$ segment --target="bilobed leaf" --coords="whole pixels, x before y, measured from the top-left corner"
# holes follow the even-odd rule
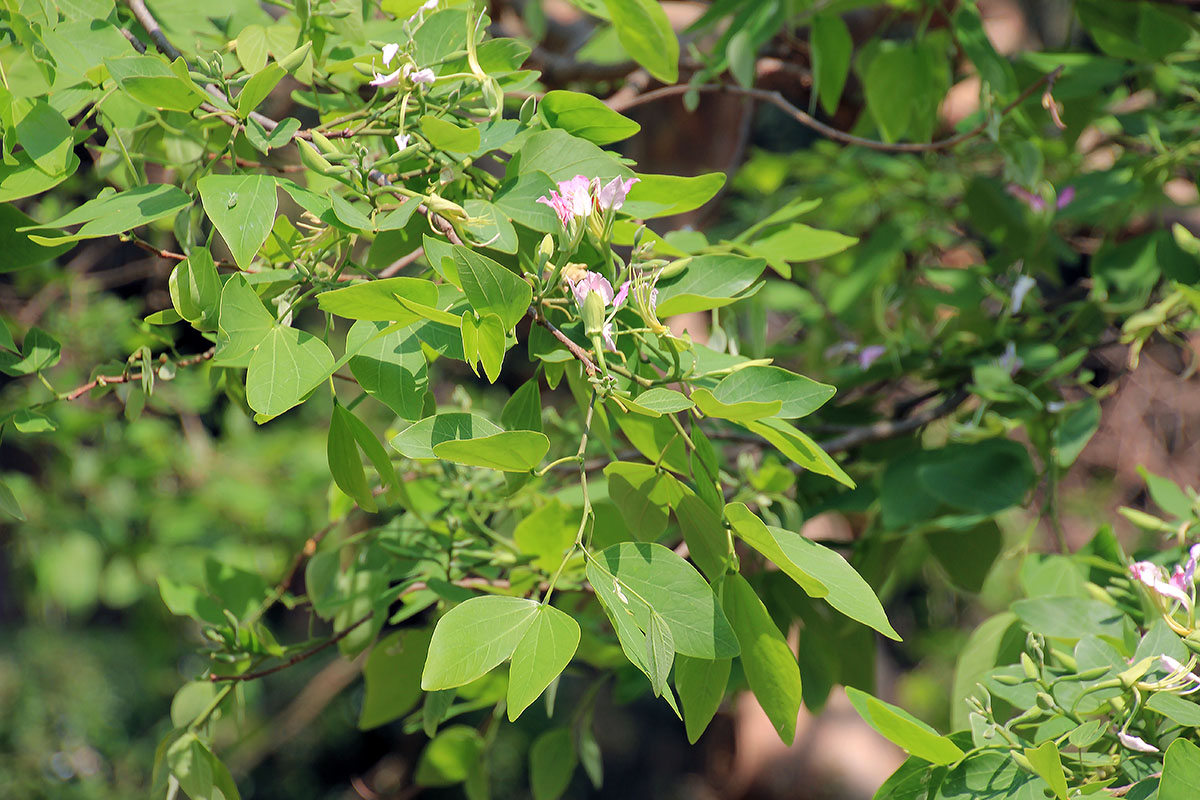
[[[495,261],[460,245],[454,245],[454,258],[462,285],[463,292],[473,308],[481,315],[497,314],[505,331],[511,330],[525,314],[532,299],[532,290],[528,283]]]
[[[384,403],[403,419],[413,421],[420,419],[429,383],[426,358],[412,326],[382,333],[389,327],[387,323],[361,320],[352,325],[347,335],[346,350],[355,354],[348,362],[349,368],[364,391]]]
[[[427,654],[432,632],[423,628],[410,628],[393,633],[377,642],[372,649],[363,669],[365,688],[362,709],[356,726],[361,730],[369,730],[401,717],[415,707],[421,698],[420,676]]]
[[[646,661],[654,695],[657,697],[662,695],[667,683],[674,657],[674,644],[670,629],[663,617],[651,608],[648,630],[646,632]]]
[[[683,496],[678,481],[669,473],[655,469],[652,465],[627,462],[613,462],[605,467],[604,472],[608,480],[609,494],[633,536],[642,541],[654,541],[665,532],[669,516],[669,511]]]
[[[639,124],[611,109],[600,100],[589,94],[560,90],[554,90],[545,94],[537,108],[538,114],[548,128],[558,128],[599,145],[609,144],[629,138],[640,130]]]
[[[729,658],[712,660],[700,659],[679,655],[675,661],[675,685],[682,707],[686,730],[689,743],[695,744],[716,713],[725,695],[732,663]]]
[[[19,231],[52,228],[62,228],[82,224],[74,234],[54,235],[29,234],[30,240],[48,246],[117,234],[178,213],[192,204],[192,198],[177,187],[164,184],[147,184],[121,192],[101,192],[100,196],[48,223],[21,227]]]
[[[797,533],[766,525],[742,503],[729,503],[724,510],[737,535],[773,562],[812,597],[823,598],[838,611],[896,640],[900,638],[888,621],[885,613],[869,584],[837,553],[816,543]]]
[[[11,162],[0,161],[0,204],[42,193],[56,186],[72,175],[79,166],[81,160],[72,152],[68,157],[65,171],[54,175],[48,174],[39,168],[23,150],[11,155]]]
[[[1034,748],[1024,748],[1024,755],[1036,772],[1049,786],[1059,800],[1068,800],[1068,788],[1058,748],[1053,740],[1049,740]]]
[[[783,742],[789,746],[793,742],[802,696],[801,676],[796,658],[769,613],[748,582],[738,573],[726,577],[723,588],[723,607],[732,625],[741,649],[740,658],[749,686]]]
[[[276,185],[274,178],[266,175],[209,175],[196,182],[204,209],[229,248],[240,269],[247,269],[261,246],[266,240],[274,223],[277,206]]]
[[[674,84],[678,79],[679,42],[665,12],[656,0],[604,0],[619,40],[629,55],[656,78],[667,84]]]
[[[712,397],[723,403],[736,403],[747,402],[768,403],[779,400],[782,406],[774,415],[781,418],[790,419],[802,417],[812,413],[826,403],[835,393],[835,387],[821,383],[779,367],[771,366],[752,366],[733,372],[712,389]]]
[[[589,560],[587,567],[588,580],[602,599],[615,613],[629,613],[641,631],[648,631],[652,609],[663,617],[671,631],[677,653],[708,659],[731,657],[738,653],[738,642],[710,587],[693,567],[672,551],[658,544],[625,542],[611,546]]]
[[[158,56],[144,55],[132,55],[127,57],[106,59],[104,63],[112,77],[121,89],[138,102],[160,109],[188,112],[193,110],[208,98],[194,82],[177,74],[165,60]]]
[[[756,420],[777,415],[783,406],[781,400],[772,400],[763,402],[747,401],[724,403],[716,399],[710,390],[702,388],[695,388],[692,393],[691,398],[698,410],[706,416],[740,422]]]
[[[266,67],[269,53],[269,45],[266,30],[259,24],[250,24],[241,29],[234,43],[236,55],[244,70],[251,75],[258,73]]]
[[[455,412],[435,415],[418,421],[392,438],[391,446],[406,457],[416,459],[432,459],[437,458],[432,449],[442,443],[462,439],[470,439],[486,437],[503,432],[501,428],[485,418],[472,414]]]
[[[846,24],[837,13],[821,13],[813,16],[810,39],[813,81],[817,89],[822,107],[830,116],[836,112],[849,71],[853,42]]]
[[[14,353],[0,350],[0,372],[14,376],[34,374],[57,364],[61,354],[61,346],[59,342],[40,328],[32,327],[25,335],[22,345],[20,358]]]
[[[272,329],[251,356],[247,373],[247,403],[263,418],[268,419],[278,416],[301,402],[313,389],[330,376],[335,368],[334,358],[323,341],[309,333],[292,328],[279,326]]]
[[[1177,738],[1166,750],[1162,774],[1158,790],[1158,800],[1190,800],[1195,797],[1196,787],[1200,785],[1200,748],[1185,738]]]
[[[823,450],[808,436],[783,420],[772,418],[755,421],[749,421],[742,423],[747,429],[757,434],[779,449],[781,453],[800,466],[812,472],[830,477],[848,487],[855,488],[856,484],[845,472],[838,463]]]
[[[354,435],[346,419],[351,413],[335,402],[329,426],[327,441],[327,455],[329,467],[335,482],[340,489],[366,511],[374,513],[377,507],[368,484],[356,444]]]
[[[858,713],[868,724],[882,735],[911,754],[937,765],[951,764],[963,757],[963,751],[948,738],[939,734],[932,728],[902,709],[878,699],[853,687],[846,687],[846,694]]]
[[[546,731],[537,737],[530,748],[529,758],[530,774],[530,788],[534,800],[558,800],[568,788],[577,763],[571,733],[567,728],[560,727]]]
[[[488,595],[472,598],[452,608],[438,622],[434,630],[420,685],[426,691],[455,688],[476,680],[512,656],[538,614],[539,603],[525,598]]]
[[[219,363],[230,363],[249,355],[275,327],[275,317],[266,309],[261,300],[242,275],[234,275],[226,282],[221,295],[217,346],[214,360]]]
[[[470,439],[452,440],[433,445],[433,452],[436,457],[462,464],[513,472],[525,472],[537,466],[548,451],[550,442],[544,434],[534,431],[504,431],[487,436]]]
[[[528,706],[533,703],[570,662],[576,651],[580,638],[580,626],[570,615],[549,605],[538,605],[533,621],[512,654],[507,693],[507,713],[510,721],[515,721]]]
[[[320,309],[345,318],[357,320],[414,322],[420,317],[402,305],[397,296],[428,306],[435,306],[438,301],[438,287],[429,280],[407,277],[394,277],[358,283],[318,294],[317,298]]]
[[[474,152],[480,145],[480,133],[478,127],[463,128],[443,119],[429,115],[423,115],[419,121],[421,132],[429,141],[434,148],[460,154],[466,154]]]
[[[494,383],[499,378],[505,352],[505,330],[499,316],[492,313],[481,316],[478,327],[478,357],[489,383]]]
[[[712,254],[695,257],[679,277],[658,283],[659,290],[657,312],[660,317],[695,311],[703,311],[728,305],[736,300],[738,296],[757,281],[767,263],[762,259],[755,259],[726,254]]]

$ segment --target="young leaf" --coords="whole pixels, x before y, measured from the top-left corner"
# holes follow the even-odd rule
[[[377,507],[366,479],[353,432],[346,418],[352,414],[335,401],[333,408],[327,439],[327,454],[330,471],[337,486],[363,509],[369,512],[377,511]]]
[[[267,98],[287,72],[277,64],[270,64],[255,72],[245,85],[237,99],[238,116],[245,119]]]
[[[604,5],[608,10],[620,41],[628,54],[656,78],[666,84],[674,84],[678,79],[679,41],[665,12],[656,0],[604,0]]]
[[[490,384],[494,383],[499,378],[505,352],[505,330],[499,317],[495,314],[486,314],[481,318],[478,328],[478,356]]]
[[[570,615],[549,605],[538,605],[533,621],[512,654],[507,693],[507,712],[509,721],[515,721],[528,706],[533,703],[570,662],[576,651],[580,638],[580,626]]]
[[[529,752],[530,786],[534,800],[557,800],[564,794],[568,787],[576,766],[576,755],[570,731],[561,727],[545,731],[534,740]]]
[[[222,291],[222,286],[213,259],[206,248],[197,248],[173,269],[168,284],[173,306],[182,319],[186,320],[199,330],[206,331],[213,330],[216,326]]]
[[[750,687],[781,739],[787,746],[792,744],[802,697],[802,682],[796,658],[765,607],[748,582],[739,574],[728,575],[723,585],[723,607],[730,620],[741,647],[740,658]]]
[[[434,148],[463,155],[471,153],[480,148],[480,133],[478,127],[462,128],[450,122],[431,115],[425,115],[420,118],[419,122],[422,134],[426,137]]]
[[[652,609],[649,616],[649,627],[646,633],[646,663],[648,667],[653,691],[656,697],[661,696],[666,687],[674,656],[674,644],[670,629],[661,615]]]
[[[275,327],[275,318],[266,308],[259,297],[242,275],[234,275],[226,282],[221,295],[217,345],[214,359],[217,363],[232,365],[251,353]]]
[[[118,234],[163,218],[175,215],[192,204],[192,198],[177,187],[164,184],[147,184],[121,192],[106,191],[70,212],[48,223],[17,228],[21,232],[37,229],[62,228],[82,224],[75,233],[53,236],[30,234],[29,239],[42,245],[49,246]]]
[[[846,687],[846,694],[858,713],[868,724],[882,735],[911,754],[937,765],[951,764],[963,757],[963,751],[948,738],[939,734],[932,728],[902,709],[878,699],[853,687]]]
[[[731,373],[713,388],[711,396],[723,403],[738,403],[745,402],[768,403],[780,400],[781,406],[774,416],[787,419],[803,417],[815,411],[827,402],[836,393],[834,387],[775,366],[752,366]]]
[[[1049,786],[1059,800],[1068,800],[1068,788],[1058,748],[1053,740],[1047,740],[1037,747],[1024,749],[1024,755],[1036,772]]]
[[[248,268],[254,257],[269,235],[274,221],[277,207],[276,182],[270,175],[208,175],[198,181],[197,185],[205,212],[225,241],[237,264],[243,270]]]
[[[503,431],[492,435],[471,439],[453,440],[434,445],[432,449],[436,457],[462,464],[512,472],[525,472],[537,466],[548,451],[550,443],[548,438],[542,433],[533,431]]]
[[[512,656],[538,614],[539,604],[526,598],[486,595],[472,598],[452,608],[438,622],[433,632],[420,686],[426,691],[455,688],[476,680]]]
[[[680,655],[675,659],[675,686],[681,703],[688,740],[692,744],[696,743],[716,713],[725,695],[731,668],[731,659],[706,660]]]

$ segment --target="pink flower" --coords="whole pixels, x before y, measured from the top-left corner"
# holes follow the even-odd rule
[[[876,360],[885,354],[886,348],[880,345],[874,345],[863,348],[858,357],[860,369],[865,370],[869,368]]]
[[[1178,587],[1172,582],[1164,579],[1163,570],[1150,562],[1142,561],[1131,564],[1130,571],[1132,577],[1159,595],[1179,601],[1186,607],[1191,607],[1192,601],[1189,594]]]
[[[613,326],[611,322],[606,322],[603,328],[602,333],[605,349],[611,352],[617,352],[613,335]]]
[[[385,67],[389,67],[391,62],[396,56],[400,49],[400,45],[397,43],[387,43],[382,48],[382,59]]]
[[[614,300],[614,291],[609,281],[600,274],[588,271],[579,280],[568,283],[578,305],[582,309],[589,293],[594,291],[602,298],[605,307],[612,305]]]
[[[1071,203],[1074,199],[1076,191],[1073,186],[1066,186],[1058,196],[1056,203],[1056,209],[1061,210]]]
[[[1158,753],[1159,749],[1140,738],[1122,731],[1118,733],[1118,738],[1121,744],[1128,749],[1145,753]]]
[[[432,85],[436,77],[432,69],[425,68],[412,73],[410,78],[413,83],[419,85]]]
[[[370,85],[377,87],[390,87],[398,84],[403,70],[398,68],[397,70],[386,75],[376,72],[374,74],[374,78],[370,81]]]
[[[595,191],[597,204],[601,210],[620,210],[633,184],[640,180],[636,178],[630,178],[624,181],[619,177],[615,177],[608,184],[601,186],[598,178],[594,179],[592,186]]]
[[[1045,208],[1045,202],[1042,197],[1031,192],[1016,184],[1009,184],[1006,191],[1011,195],[1022,201],[1031,209],[1036,212],[1042,212]]]

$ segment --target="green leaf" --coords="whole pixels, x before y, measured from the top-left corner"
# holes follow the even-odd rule
[[[568,788],[577,763],[575,750],[570,730],[564,727],[547,730],[537,737],[530,748],[529,756],[530,784],[533,800],[558,800]]]
[[[1163,770],[1158,790],[1158,800],[1190,800],[1195,797],[1196,787],[1200,785],[1200,748],[1186,739],[1178,738],[1168,748],[1165,755]]]
[[[1064,595],[1051,595],[1042,597],[1017,601],[1010,608],[1030,631],[1047,636],[1073,641],[1085,636],[1094,635],[1118,641],[1123,640],[1126,627],[1133,625],[1128,618],[1108,604],[1088,598]]]
[[[24,151],[37,167],[48,175],[58,175],[66,171],[74,146],[74,130],[64,117],[48,102],[42,99],[28,100],[22,98],[13,102],[11,108],[13,131]]]
[[[730,72],[739,85],[748,88],[753,88],[756,76],[756,65],[757,57],[754,38],[748,28],[740,28],[729,39],[725,53]]]
[[[7,350],[14,353],[19,352],[19,349],[15,343],[9,330],[5,322],[0,317],[0,349]],[[0,208],[7,208],[7,206],[0,206]]]
[[[912,77],[918,67],[915,53],[910,45],[887,42],[891,46],[879,51],[870,62],[863,77],[868,108],[879,127],[883,140],[893,142],[902,137],[908,128],[913,115],[914,99]]]
[[[266,309],[261,300],[242,275],[234,275],[226,282],[221,295],[217,345],[214,360],[219,364],[232,365],[251,353],[275,327],[275,317]]]
[[[671,175],[637,174],[638,182],[634,183],[620,212],[638,219],[648,219],[679,214],[699,208],[711,200],[724,185],[726,180],[724,173],[717,172],[688,177]]]
[[[951,764],[963,757],[964,752],[947,737],[940,735],[932,728],[902,709],[878,699],[853,687],[846,687],[846,694],[858,713],[868,724],[882,735],[911,754],[937,765]]]
[[[535,133],[527,138],[519,153],[519,174],[523,176],[538,172],[544,173],[553,181],[566,181],[578,175],[600,178],[603,183],[617,176],[627,178],[632,176],[632,171],[618,163],[613,155],[590,142],[559,129],[550,129]],[[542,211],[535,209],[538,213],[554,216],[554,211],[541,204]],[[562,229],[555,216],[555,227],[550,230]]]
[[[435,284],[427,280],[409,277],[395,277],[363,282],[317,294],[318,305],[323,310],[348,319],[361,320],[401,322],[406,324],[417,321],[420,317],[404,306],[397,297],[403,298],[425,306],[435,306],[438,302],[438,290]]]
[[[679,42],[665,12],[656,0],[603,0],[608,11],[620,42],[628,54],[656,78],[666,84],[674,84],[678,78]]]
[[[454,258],[462,285],[463,291],[471,305],[480,315],[495,314],[499,317],[505,331],[511,330],[526,313],[532,298],[532,290],[528,283],[495,261],[460,245],[454,245]]]
[[[377,727],[405,715],[415,707],[421,698],[420,676],[426,657],[431,637],[430,629],[411,628],[396,632],[382,639],[372,649],[363,668],[365,691],[362,708],[357,725],[361,731]]]
[[[287,74],[285,70],[277,64],[272,63],[256,71],[246,83],[237,99],[237,105],[238,115],[245,120],[270,94],[283,77]]]
[[[1024,753],[1034,770],[1049,786],[1059,800],[1068,800],[1068,788],[1058,748],[1053,740],[1049,740],[1034,748],[1025,748]]]
[[[352,414],[335,401],[333,408],[327,439],[327,454],[329,467],[333,478],[338,487],[362,508],[370,513],[376,511],[377,507],[366,479],[365,473],[352,430],[346,418]]]
[[[542,431],[542,410],[539,379],[535,376],[523,384],[516,390],[505,404],[501,412],[500,419],[503,426],[510,430],[525,430]]]
[[[505,353],[505,330],[499,316],[493,313],[482,316],[478,325],[478,357],[489,382],[494,384],[499,377]]]
[[[684,720],[689,743],[695,744],[715,715],[725,695],[732,663],[731,659],[706,660],[680,655],[675,660],[675,684],[683,710]]]
[[[206,248],[195,248],[186,259],[175,266],[171,274],[168,284],[173,306],[181,318],[186,320],[199,330],[210,331],[216,328],[222,292],[222,286],[214,261]]]
[[[838,463],[816,444],[812,439],[783,420],[771,418],[758,421],[751,421],[743,423],[745,427],[768,441],[796,464],[814,473],[828,476],[848,487],[855,488],[855,482],[845,472]]]
[[[821,13],[814,16],[811,23],[810,44],[813,78],[822,106],[827,114],[833,115],[837,110],[849,71],[853,42],[846,24],[837,13]]]
[[[21,151],[11,155],[11,161],[0,162],[0,204],[42,193],[56,186],[75,172],[80,163],[79,158],[72,152],[69,156],[65,171],[54,175],[47,174],[39,168],[25,152]]]
[[[478,679],[512,656],[538,614],[539,603],[525,598],[487,595],[472,598],[452,608],[438,621],[433,633],[420,687],[426,691],[456,688]]]
[[[786,227],[754,242],[750,247],[755,255],[761,256],[774,266],[785,262],[792,263],[822,259],[841,252],[858,242],[857,238],[832,231],[819,229],[800,223],[792,223]]]
[[[651,610],[659,613],[670,628],[676,651],[684,655],[710,659],[731,657],[738,654],[738,642],[711,589],[694,567],[667,548],[657,544],[625,542],[611,546],[587,561],[587,576],[598,595],[614,614],[630,616],[643,633],[649,629]]]
[[[478,127],[462,128],[448,121],[427,114],[420,118],[419,123],[422,134],[426,137],[434,148],[462,155],[472,153],[480,147],[480,133]]]
[[[532,431],[504,431],[479,438],[446,441],[432,446],[433,453],[438,458],[462,464],[512,472],[526,472],[536,467],[549,449],[550,441],[543,433]]]
[[[241,29],[233,43],[238,60],[247,74],[255,75],[267,66],[269,51],[267,32],[260,24],[250,24]]]
[[[414,778],[417,786],[432,787],[450,786],[465,781],[482,756],[485,748],[483,737],[472,727],[459,725],[447,728],[439,733],[426,747],[419,758]]]
[[[1189,519],[1193,512],[1193,501],[1175,482],[1150,472],[1143,466],[1138,465],[1137,470],[1145,483],[1151,498],[1160,509],[1167,514],[1177,519]]]
[[[822,598],[841,613],[864,624],[897,641],[901,639],[891,626],[882,607],[870,586],[841,555],[812,541],[797,533],[766,525],[742,503],[730,503],[725,508],[725,514],[737,535],[765,556],[801,586],[809,596]]]
[[[508,217],[496,206],[489,202],[478,199],[468,199],[463,203],[469,219],[462,226],[480,246],[504,253],[516,254],[519,242],[516,231]]]
[[[554,90],[545,94],[538,105],[537,113],[547,128],[558,128],[598,145],[605,145],[626,139],[638,133],[641,125],[611,109],[600,100],[588,94],[562,90]]]
[[[969,728],[970,709],[965,700],[977,691],[976,687],[990,671],[998,665],[1015,662],[1024,643],[1025,633],[1017,623],[1017,616],[1006,611],[989,618],[973,631],[960,652],[955,668],[952,693],[951,724],[956,730]]]
[[[22,227],[20,231],[49,228],[62,228],[83,223],[74,234],[47,236],[32,234],[28,238],[39,244],[50,246],[86,239],[115,235],[169,216],[174,216],[192,204],[192,198],[177,187],[164,184],[147,184],[122,192],[102,191],[97,198],[87,202],[70,212],[48,223]]]
[[[712,397],[723,403],[739,403],[743,402],[768,403],[778,401],[782,404],[775,416],[788,419],[803,417],[814,412],[826,403],[835,394],[835,387],[821,383],[779,367],[771,366],[752,366],[731,373],[712,389]]]
[[[748,582],[738,573],[726,577],[723,587],[723,606],[736,634],[741,650],[740,658],[750,687],[765,713],[783,742],[790,746],[793,742],[802,696],[801,676],[796,658],[769,613]]]
[[[661,317],[690,312],[708,310],[728,305],[736,300],[737,296],[753,285],[758,279],[766,265],[764,260],[725,254],[712,254],[695,257],[681,275],[673,279],[659,283],[657,313]]]
[[[654,695],[660,698],[666,688],[674,657],[674,644],[670,630],[662,616],[652,609],[649,616],[649,627],[646,633],[646,655],[645,659]]]
[[[501,428],[485,418],[473,414],[455,412],[435,415],[418,421],[391,439],[391,446],[406,457],[416,459],[434,459],[439,457],[432,451],[434,447],[446,442],[487,437],[502,432]]]
[[[16,498],[8,486],[4,482],[0,481],[0,512],[17,521],[25,521],[26,518],[22,511]]]
[[[479,358],[479,330],[473,312],[469,310],[462,313],[460,328],[463,356],[465,361],[475,375],[479,375],[476,365]]]
[[[135,55],[121,58],[107,58],[104,63],[112,77],[123,91],[137,101],[159,109],[190,112],[203,102],[211,99],[192,81],[177,74],[165,60],[158,56],[144,55]]]
[[[682,499],[682,491],[677,480],[667,472],[658,470],[653,465],[628,462],[612,462],[603,469],[608,481],[608,492],[630,531],[640,541],[655,541],[665,532],[669,517],[669,509]]]
[[[247,403],[264,420],[278,416],[303,401],[308,394],[331,375],[335,368],[334,358],[324,342],[311,334],[289,327],[275,327],[267,335],[251,356],[247,373]]]
[[[276,182],[270,175],[208,175],[198,181],[197,185],[204,209],[228,246],[238,266],[242,269],[247,269],[258,251],[267,239],[273,226],[277,207]]]
[[[691,398],[700,412],[706,416],[740,422],[751,421],[773,416],[779,413],[783,404],[779,399],[763,402],[744,401],[727,404],[716,399],[710,390],[696,387],[692,392]]]
[[[1008,439],[996,438],[970,444],[952,444],[940,450],[926,452],[916,473],[923,488],[938,499],[963,511],[984,514],[992,514],[1022,502],[1035,480],[1035,471],[1024,446]]]
[[[543,171],[530,171],[504,183],[492,198],[492,202],[497,210],[513,222],[518,223],[539,232],[555,232],[561,230],[562,226],[555,212],[545,204],[536,202],[539,197],[549,197],[551,192],[557,189],[555,182]]]
[[[642,393],[635,398],[635,402],[643,408],[662,414],[674,413],[692,408],[695,404],[680,392],[662,387],[655,387]]]
[[[538,605],[533,621],[512,654],[507,693],[507,712],[509,721],[515,721],[526,708],[533,703],[567,666],[575,654],[581,635],[578,623],[567,613],[548,605]]]
[[[0,350],[0,372],[9,375],[16,376],[33,374],[49,368],[57,364],[60,358],[61,347],[60,343],[40,328],[33,327],[26,334],[22,344],[22,353],[19,359],[16,354]]]
[[[24,233],[20,229],[36,225],[36,222],[11,203],[5,203],[0,206],[0,249],[6,254],[0,266],[0,273],[9,272],[44,263],[68,251],[72,247],[70,242],[51,247],[35,243]],[[4,346],[3,334],[0,334],[0,347]]]

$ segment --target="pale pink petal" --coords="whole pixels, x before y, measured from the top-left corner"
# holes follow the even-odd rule
[[[400,150],[404,149],[408,146],[410,139],[410,135],[406,134],[397,134],[394,138],[395,143]]]
[[[397,43],[387,43],[382,48],[382,57],[384,66],[386,67],[390,66],[391,61],[395,58],[400,49],[400,45]]]
[[[1146,753],[1158,753],[1159,749],[1136,736],[1123,732],[1118,732],[1118,738],[1122,745],[1131,750]]]
[[[424,68],[413,73],[410,77],[411,81],[415,84],[432,85],[436,78],[435,73],[430,68]]]
[[[613,305],[614,309],[619,309],[623,306],[627,299],[631,284],[628,280],[622,284],[613,301]]]
[[[623,181],[620,177],[616,177],[599,189],[597,200],[599,207],[606,210],[610,209],[617,210],[621,208],[633,184],[640,180],[636,178],[630,178]]]
[[[606,349],[612,352],[616,352],[617,350],[613,336],[613,327],[612,323],[606,323],[603,328],[602,332],[602,336],[604,343]]]
[[[1059,211],[1074,201],[1076,191],[1073,186],[1068,186],[1059,193],[1056,203],[1056,207]]]
[[[386,75],[375,73],[374,78],[370,81],[370,85],[378,87],[389,87],[398,84],[402,70],[399,69]]]

